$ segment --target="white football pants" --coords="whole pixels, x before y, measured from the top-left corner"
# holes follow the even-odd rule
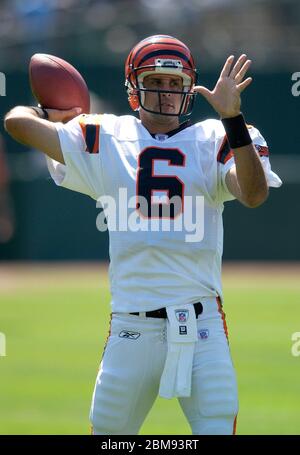
[[[111,330],[97,377],[91,407],[90,418],[93,428],[93,434],[110,435],[129,435],[138,433],[157,396],[167,352],[166,329],[166,319],[149,318],[121,313],[112,314]],[[236,379],[226,335],[225,315],[216,299],[208,299],[203,304],[204,311],[197,319],[198,334],[193,363],[191,397],[178,399],[194,435],[217,435],[233,434],[238,410],[237,388]]]

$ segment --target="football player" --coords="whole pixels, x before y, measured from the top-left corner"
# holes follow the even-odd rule
[[[137,434],[158,394],[166,398],[177,397],[194,434],[234,434],[238,408],[237,383],[229,348],[221,281],[221,262],[223,246],[222,212],[226,201],[236,199],[250,209],[260,205],[268,198],[268,187],[280,187],[281,179],[271,171],[268,148],[264,138],[255,127],[246,125],[241,109],[241,94],[253,80],[246,75],[251,62],[246,55],[228,57],[213,91],[197,84],[197,72],[192,54],[184,43],[172,36],[158,35],[145,38],[132,49],[125,63],[125,83],[130,106],[138,115],[117,116],[112,114],[79,115],[78,109],[63,111],[25,107],[14,108],[5,117],[5,128],[16,139],[46,153],[50,173],[56,184],[87,195],[102,203],[110,230],[110,275],[112,314],[110,333],[102,359],[94,390],[90,415],[94,435]],[[219,118],[192,123],[188,119],[198,92],[210,103]],[[120,222],[120,214],[126,213],[128,223]],[[120,199],[120,190],[126,193],[126,203]],[[191,235],[191,226],[201,230]],[[107,201],[115,201],[111,208]]]

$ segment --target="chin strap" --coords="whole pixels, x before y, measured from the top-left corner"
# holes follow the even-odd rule
[[[132,90],[129,95],[128,97],[128,101],[130,106],[133,111],[138,111],[140,107],[139,99],[136,90]]]

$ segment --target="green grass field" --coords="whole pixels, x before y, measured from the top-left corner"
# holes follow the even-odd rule
[[[0,434],[89,434],[88,414],[95,378],[108,330],[110,297],[108,287],[106,268],[90,264],[41,265],[2,265],[0,269],[0,330],[6,337],[6,356],[0,357]],[[223,281],[225,298],[224,310],[227,316],[231,349],[238,377],[240,404],[237,434],[300,434],[300,358],[291,355],[292,333],[300,331],[300,265],[281,264],[270,266],[265,264],[241,265],[225,265]],[[176,400],[158,399],[143,426],[141,434],[191,434]]]

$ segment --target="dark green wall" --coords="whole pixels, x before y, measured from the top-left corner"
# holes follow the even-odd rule
[[[108,259],[107,234],[102,234],[97,231],[95,225],[96,217],[99,212],[93,200],[79,194],[59,188],[47,177],[29,182],[12,181],[12,190],[17,221],[17,230],[15,238],[8,245],[0,247],[0,259],[43,259],[47,260],[96,259]],[[244,208],[236,202],[227,203],[224,214],[225,234],[224,259],[271,260],[275,259],[300,260],[300,245],[298,240],[300,229],[299,191],[300,185],[287,183],[279,189],[273,189],[268,200],[262,207],[252,210]],[[291,74],[254,75],[254,83],[243,96],[243,110],[249,123],[255,124],[266,138],[274,156],[281,154],[297,154],[300,141],[300,133],[298,125],[298,114],[300,103],[300,98],[294,98],[291,94]],[[122,68],[101,68],[91,71],[78,65],[78,69],[82,72],[90,87],[112,105],[115,113],[128,113]],[[25,73],[7,75],[7,96],[1,99],[1,116],[11,107],[17,104],[32,103],[27,78]],[[212,110],[203,99],[198,99],[193,118],[197,120],[215,116]],[[17,144],[5,135],[11,166],[15,157],[27,153],[27,149]],[[217,76],[207,74],[200,77],[200,83],[211,88]]]

